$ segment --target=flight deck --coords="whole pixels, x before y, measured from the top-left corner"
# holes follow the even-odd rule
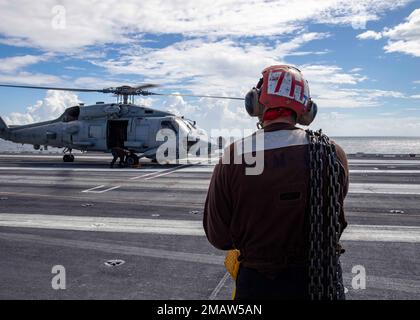
[[[0,299],[208,299],[213,300],[231,299],[233,284],[223,265],[224,253],[212,247],[207,241],[202,226],[203,207],[214,164],[201,161],[162,166],[144,161],[140,168],[109,169],[110,156],[91,154],[77,156],[75,163],[62,163],[60,155],[2,154],[0,158],[0,244],[2,260],[0,266]],[[349,156],[351,179],[349,194],[344,204],[349,226],[341,239],[346,252],[342,257],[345,284],[348,299],[420,299],[420,157],[363,156]],[[66,290],[54,290],[51,285],[52,267],[62,265],[66,272]],[[361,266],[366,272],[366,289],[354,288],[353,280]],[[112,264],[117,259],[122,264]]]

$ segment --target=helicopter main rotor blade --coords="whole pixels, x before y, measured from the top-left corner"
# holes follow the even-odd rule
[[[20,85],[0,84],[0,87],[19,88],[35,89],[50,90],[71,91],[76,92],[88,92],[109,93],[113,93],[117,95],[128,96],[137,95],[141,95],[145,96],[149,95],[170,96],[177,96],[192,97],[203,98],[222,99],[239,100],[243,101],[244,98],[221,96],[205,95],[183,94],[157,93],[146,91],[145,89],[158,87],[160,85],[152,84],[145,84],[134,87],[128,86],[113,87],[101,89],[88,89],[76,88],[54,87],[40,86]]]
[[[36,86],[16,85],[8,85],[0,84],[0,87],[19,88],[35,89],[52,90],[66,91],[83,92],[96,92],[103,93],[104,90],[103,89],[97,90],[99,89],[89,89],[69,88],[54,87]]]
[[[159,87],[155,84],[145,84],[134,87],[128,86],[113,87],[101,89],[87,89],[77,88],[55,87],[40,86],[18,85],[0,84],[0,87],[23,88],[32,89],[55,90],[67,91],[80,92],[90,92],[107,93],[124,94],[131,95],[140,94],[145,89]]]
[[[203,95],[184,94],[168,94],[160,93],[146,92],[146,95],[151,95],[170,96],[180,96],[191,97],[206,98],[221,99],[240,100],[246,100],[243,98],[233,97],[221,96]]]

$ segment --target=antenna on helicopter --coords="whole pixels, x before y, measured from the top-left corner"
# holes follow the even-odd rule
[[[134,103],[134,96],[148,96],[152,95],[163,96],[180,96],[191,97],[206,98],[223,99],[240,100],[244,100],[244,98],[222,96],[204,95],[185,94],[171,93],[158,93],[147,91],[146,89],[158,87],[160,85],[152,84],[145,84],[133,87],[125,85],[126,86],[113,87],[102,89],[92,89],[70,88],[56,87],[34,86],[18,85],[0,84],[0,87],[19,88],[35,89],[52,90],[68,91],[79,92],[88,92],[109,93],[113,94],[117,96],[117,102],[121,102],[125,104]]]

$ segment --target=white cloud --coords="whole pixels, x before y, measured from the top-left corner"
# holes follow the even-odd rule
[[[378,40],[382,38],[382,33],[380,32],[376,32],[372,30],[369,30],[357,35],[357,38],[362,40],[371,39]]]
[[[67,66],[65,67],[64,68],[64,69],[74,71],[84,71],[87,69],[85,68],[73,66]]]
[[[137,55],[128,55],[116,59],[104,61],[96,61],[95,63],[106,68],[111,74],[136,74],[147,75],[146,81],[161,83],[165,92],[170,91],[174,87],[179,89],[190,90],[196,94],[228,95],[242,97],[257,82],[262,70],[269,65],[283,63],[288,55],[310,41],[328,36],[328,34],[311,33],[302,35],[289,42],[279,43],[270,47],[260,44],[244,44],[239,45],[230,40],[222,40],[208,43],[201,40],[192,40],[180,42],[161,49],[143,51]],[[356,68],[347,73],[337,65],[304,65],[299,67],[309,81],[312,93],[321,108],[356,108],[380,106],[384,97],[393,98],[401,98],[405,96],[401,93],[395,91],[349,88],[343,86],[354,86],[366,80],[367,76],[359,74],[362,68]],[[249,127],[254,127],[255,119],[250,120],[244,112],[242,102],[217,101],[208,99],[200,100],[197,107],[197,100],[193,100],[193,105],[184,105],[185,101],[181,99],[175,99],[170,102],[178,106],[180,113],[205,121],[207,125],[218,128],[225,127],[233,128],[238,126],[238,121]],[[165,106],[174,111],[165,101],[158,104]]]
[[[317,83],[350,84],[356,84],[363,81],[367,79],[365,76],[361,76],[358,74],[345,73],[340,67],[332,65],[303,65],[301,68],[307,80],[311,82]]]
[[[242,101],[234,101],[204,98],[200,99],[191,100],[178,96],[172,96],[168,97],[150,98],[151,97],[137,99],[136,102],[142,105],[170,112],[178,116],[184,116],[189,119],[197,121],[197,125],[209,132],[213,129],[244,129],[242,128],[254,129],[257,120],[249,117],[246,112]]]
[[[411,95],[410,98],[416,99],[420,99],[420,94],[416,94],[418,95]]]
[[[137,74],[146,76],[145,82],[156,82],[171,88],[175,83],[178,88],[188,87],[192,92],[207,94],[244,94],[249,88],[257,82],[261,72],[266,66],[283,62],[285,57],[308,42],[327,37],[327,33],[305,33],[297,36],[293,40],[281,42],[271,45],[243,43],[239,44],[227,39],[213,42],[208,42],[198,39],[179,42],[160,49],[149,49],[139,53],[124,55],[118,58],[104,61],[98,60],[92,62],[105,68],[112,74]]]
[[[43,100],[39,100],[33,105],[28,107],[24,113],[14,112],[5,117],[5,120],[8,124],[17,125],[27,124],[36,122],[54,119],[61,115],[66,108],[79,104],[79,100],[77,96],[73,93],[69,92],[48,90],[44,99]]]
[[[304,65],[300,67],[306,79],[308,80],[312,96],[320,108],[360,108],[380,106],[383,102],[385,98],[400,99],[407,98],[404,94],[398,91],[394,91],[375,89],[361,89],[354,86],[366,80],[367,77],[358,73],[354,73],[362,70],[359,68],[354,69],[349,73],[345,72],[340,67],[332,65]]]
[[[157,99],[150,97],[144,97],[140,96],[140,97],[135,98],[135,104],[146,107],[156,107],[156,105]]]
[[[23,68],[37,63],[48,59],[48,57],[44,55],[40,56],[30,55],[24,55],[22,56],[16,56],[12,57],[0,58],[0,72],[10,73]]]
[[[328,86],[316,84],[314,84],[311,89],[314,99],[318,104],[320,108],[360,108],[381,106],[385,98],[401,99],[405,97],[403,93],[396,91],[390,91],[374,89],[341,88],[335,85]]]
[[[113,79],[108,76],[106,77],[91,77],[85,76],[87,77],[81,77],[77,78],[72,81],[74,87],[80,88],[95,89],[99,89],[120,86],[121,84],[121,80],[119,79]],[[124,82],[125,85],[133,85],[133,83]]]
[[[38,73],[23,72],[18,72],[14,74],[0,74],[0,83],[16,84],[39,85],[57,85],[63,81],[60,77],[53,75]]]
[[[337,24],[347,24],[352,25],[353,28],[358,29],[364,28],[367,22],[378,20],[383,12],[388,10],[392,10],[405,5],[411,1],[400,0],[392,1],[370,0],[365,1],[363,0],[344,0],[340,1],[335,1],[331,2],[328,10],[321,11],[319,16],[315,19],[319,22]],[[322,1],[317,1],[318,3]]]
[[[418,57],[420,57],[420,9],[416,9],[406,18],[404,22],[392,28],[386,28],[381,32],[376,32],[370,30],[356,36],[360,39],[373,39],[377,40],[383,38],[387,38],[388,42],[384,47],[385,52],[399,52]]]
[[[27,67],[36,64],[43,61],[46,61],[51,58],[51,55],[47,54],[43,55],[25,55],[0,58],[0,83],[17,84],[43,85],[56,84],[62,82],[62,79],[57,76],[48,74],[38,73],[33,73],[21,70]]]
[[[415,56],[420,56],[420,9],[416,9],[409,15],[405,22],[400,24],[395,27],[390,29],[383,32],[384,36],[388,37],[390,40],[385,47],[386,52],[401,52]]]
[[[358,1],[338,0],[286,0],[272,1],[256,0],[252,1],[242,0],[213,0],[211,4],[206,0],[141,1],[133,0],[118,1],[114,0],[96,0],[92,1],[72,0],[63,0],[59,2],[65,12],[54,11],[54,7],[58,4],[56,0],[33,1],[27,0],[16,1],[12,0],[5,0],[0,2],[0,33],[4,36],[0,41],[12,45],[37,47],[50,51],[58,51],[62,52],[73,51],[87,46],[108,43],[126,43],[139,40],[139,33],[168,34],[179,33],[187,36],[212,37],[241,36],[267,36],[280,35],[302,30],[307,22],[354,25],[362,19],[363,23],[378,19],[383,12],[405,5],[411,0],[362,0]],[[58,18],[66,23],[61,29],[53,27]]]

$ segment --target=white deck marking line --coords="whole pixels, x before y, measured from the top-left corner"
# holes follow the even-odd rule
[[[409,170],[411,169],[406,170],[402,170],[388,169],[390,170],[382,169],[375,170],[370,169],[366,170],[359,170],[355,169],[357,170],[349,170],[351,174],[352,173],[366,173],[385,174],[420,174],[420,170]]]
[[[143,180],[151,180],[160,177],[165,176],[180,170],[186,167],[193,166],[198,164],[200,163],[196,163],[194,164],[184,164],[177,167],[172,170],[166,172],[153,176],[149,177]]]
[[[0,154],[0,159],[3,158],[26,158],[35,159],[33,158],[40,159],[62,159],[63,155],[57,154],[51,154],[39,155],[35,154],[31,155],[25,154],[12,154],[14,155],[8,154],[2,154],[1,156]],[[89,156],[77,154],[74,154],[76,158],[81,160],[86,159],[96,159],[100,160],[105,159],[112,159],[112,155],[106,156]]]
[[[14,214],[0,213],[0,226],[21,227],[47,229],[86,231],[117,232],[176,235],[204,236],[205,235],[201,221],[185,220],[152,219],[132,218],[97,217],[75,216],[53,215],[23,214]]]
[[[390,163],[365,163],[367,164],[359,163],[348,163],[351,165],[348,167],[352,168],[363,167],[374,167],[385,166],[387,170],[388,169],[394,169],[397,167],[406,167],[404,168],[419,167],[420,165],[420,163],[404,163],[400,164]]]
[[[200,162],[196,163],[188,163],[176,166],[175,168],[172,168],[164,170],[159,174],[159,171],[157,170],[154,172],[140,176],[130,178],[130,180],[135,180],[143,178],[147,178],[143,180],[150,180],[154,178],[170,174],[171,173],[182,169],[188,167],[200,164]],[[158,175],[154,176],[152,176],[156,173]]]
[[[34,198],[32,197],[50,199],[52,198],[64,201],[71,200],[75,200],[80,202],[81,199],[88,199],[86,198],[80,198],[80,196],[68,196],[48,194],[31,193],[11,192],[6,192],[0,191],[0,195],[9,196],[13,196],[17,198],[23,197],[28,198]],[[185,202],[176,201],[160,202],[159,206],[171,208],[175,207],[178,208],[186,208],[190,210],[194,210],[203,203],[197,201],[193,202],[189,201]],[[126,205],[128,202],[120,197],[115,198],[111,197],[102,199],[103,204],[111,204]],[[139,205],[150,205],[150,199],[139,199],[135,201]]]
[[[202,224],[202,221],[184,220],[154,219],[131,218],[71,216],[53,215],[25,214],[0,213],[0,226],[5,227],[37,228],[42,229],[68,230],[83,231],[120,232],[144,234],[180,235],[193,236],[205,236]],[[402,242],[411,243],[420,243],[420,227],[414,226],[397,226],[375,225],[350,225],[345,231],[341,240],[354,241]]]
[[[408,160],[388,159],[349,159],[349,163],[352,164],[356,164],[360,165],[367,164],[382,164],[380,165],[389,164],[394,164],[392,165],[399,164],[415,164],[419,165],[420,164],[420,160]]]
[[[135,173],[143,172],[147,172],[156,171],[156,169],[126,169],[128,168],[123,169],[117,168],[113,169],[107,168],[73,168],[67,167],[69,168],[59,167],[38,167],[40,168],[34,167],[0,167],[0,170],[5,171],[15,170],[20,171],[56,171],[79,172],[113,172],[117,173],[124,172],[137,172]]]
[[[209,300],[215,300],[217,297],[220,291],[223,287],[230,276],[229,272],[226,272],[222,278],[219,282],[218,284],[209,297]]]
[[[159,172],[151,172],[151,173],[136,177],[130,178],[130,180],[136,180],[142,178],[149,177],[143,180],[149,180],[166,175],[172,174],[171,173],[186,167],[189,166],[196,165],[194,164],[184,164],[173,168],[169,169],[160,174],[156,175],[153,175]],[[119,188],[122,186],[118,186],[110,188],[104,191],[93,191],[101,186],[87,190],[85,190],[81,192],[88,193],[102,193],[114,190]]]
[[[105,187],[105,185],[99,185],[101,186],[97,186],[86,190],[82,191],[84,193],[88,193],[94,190]]]
[[[349,193],[364,194],[382,194],[405,195],[420,195],[420,184],[393,184],[371,183],[350,183]]]
[[[131,180],[136,180],[142,178],[144,178],[157,173],[160,171],[156,170],[155,171],[150,173],[139,176],[133,177],[129,179]]]
[[[121,187],[122,186],[117,186],[111,187],[107,189],[103,190],[97,190],[106,187],[106,185],[101,185],[96,187],[82,191],[82,193],[91,193],[100,194],[105,193],[110,191],[115,190]]]
[[[375,225],[350,225],[344,232],[340,240],[349,241],[362,241],[373,242],[377,241],[380,242],[395,242],[418,243],[420,242],[420,227],[410,226],[397,226]]]

